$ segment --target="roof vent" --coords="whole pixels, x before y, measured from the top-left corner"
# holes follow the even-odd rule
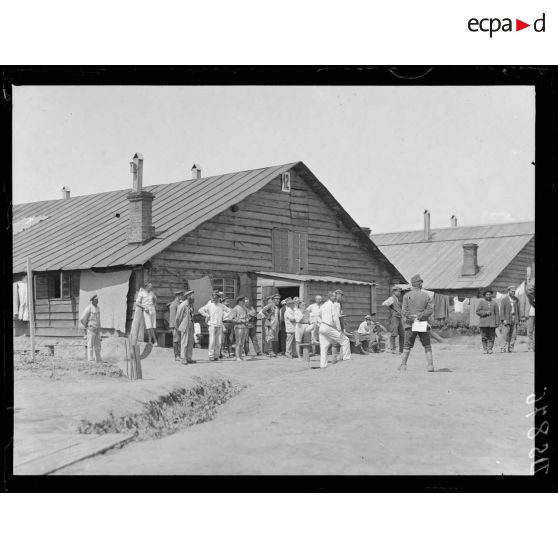
[[[194,164],[191,169],[192,179],[197,179],[201,178],[202,174],[201,175],[202,169],[199,165]]]
[[[371,233],[371,228],[367,227],[361,227],[361,229],[369,238]]]
[[[451,227],[457,227],[457,217],[454,215],[452,215],[450,220],[451,224]]]
[[[62,195],[62,199],[70,199],[70,197],[71,191],[65,187],[64,186],[61,190]]]
[[[426,241],[430,240],[431,231],[430,226],[430,214],[429,210],[425,210],[424,213],[424,241]]]
[[[463,245],[463,262],[461,275],[466,276],[473,276],[477,274],[479,270],[478,262],[477,259],[478,245],[474,243],[467,243]]]

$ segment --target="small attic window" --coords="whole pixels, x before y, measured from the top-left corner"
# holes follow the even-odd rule
[[[281,187],[283,192],[290,193],[291,191],[291,179],[289,171],[281,174]]]

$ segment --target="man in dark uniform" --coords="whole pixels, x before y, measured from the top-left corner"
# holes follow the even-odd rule
[[[427,363],[427,371],[434,372],[433,358],[430,337],[427,320],[433,314],[433,305],[429,295],[422,290],[422,286],[423,282],[419,274],[413,276],[411,280],[412,290],[404,295],[401,313],[404,321],[405,333],[404,349],[402,355],[401,363],[399,367],[399,371],[405,371],[410,352],[414,345],[417,335],[418,335],[425,351]]]
[[[179,306],[183,301],[183,297],[184,291],[175,291],[175,296],[174,300],[170,303],[169,308],[169,327],[171,330],[173,338],[173,344],[174,356],[176,361],[180,360],[180,346],[181,348],[180,332],[177,327],[175,321],[176,323],[177,310]]]
[[[390,312],[389,324],[390,338],[390,347],[389,352],[396,353],[396,338],[399,338],[399,354],[403,352],[404,347],[405,331],[401,312],[402,308],[401,306],[402,292],[401,287],[395,285],[392,289],[392,296],[387,299],[384,303],[388,308]]]

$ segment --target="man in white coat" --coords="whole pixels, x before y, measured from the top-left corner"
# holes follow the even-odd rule
[[[341,344],[342,360],[350,360],[350,342],[347,336],[343,335],[339,318],[339,313],[335,303],[339,298],[339,295],[331,291],[328,295],[328,299],[321,307],[321,311],[319,331],[320,351],[320,368],[327,368],[327,355],[330,345],[335,344]]]
[[[223,327],[223,316],[228,310],[221,301],[221,297],[222,293],[218,290],[213,290],[212,299],[204,306],[199,309],[198,313],[205,317],[209,332],[208,356],[210,361],[217,361],[221,350]]]
[[[312,327],[311,332],[312,349],[311,353],[314,354],[315,344],[318,344],[319,317],[320,316],[322,301],[323,300],[321,295],[317,295],[314,300],[316,301],[307,307],[307,310],[309,314],[310,323]]]

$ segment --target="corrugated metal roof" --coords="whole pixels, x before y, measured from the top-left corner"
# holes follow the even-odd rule
[[[534,236],[534,222],[504,224],[468,227],[455,227],[431,230],[431,241],[424,242],[422,230],[372,235],[372,240],[386,256],[401,272],[407,279],[419,272],[424,280],[424,287],[428,289],[447,289],[478,288],[490,285],[510,262]],[[475,276],[465,277],[460,274],[463,261],[463,245],[466,241],[478,244],[478,263],[480,270]]]
[[[155,238],[140,246],[127,244],[127,230],[129,218],[127,195],[131,189],[113,191],[64,199],[36,202],[13,206],[13,222],[44,214],[48,218],[13,236],[13,272],[25,272],[27,256],[31,257],[33,270],[38,271],[83,269],[141,265],[182,237],[210,219],[259,190],[282,173],[292,169],[299,173],[337,213],[357,236],[369,241],[369,247],[380,261],[394,274],[400,273],[335,199],[325,187],[301,161],[287,164],[167,184],[144,187],[155,195],[152,218],[156,233]]]
[[[297,163],[282,165],[203,178],[163,185],[150,186],[143,189],[155,194],[153,205],[153,223],[157,236],[142,247],[127,244],[128,208],[128,189],[63,199],[23,204],[14,207],[13,222],[36,215],[48,215],[49,218],[13,236],[13,263],[14,273],[25,271],[26,257],[31,256],[33,269],[37,271],[68,269],[85,269],[125,265],[130,266],[142,264],[187,233],[264,186],[278,175],[294,167]]]
[[[431,234],[428,243],[453,240],[472,241],[477,239],[490,238],[501,238],[509,236],[528,235],[535,235],[535,225],[533,221],[523,222],[487,225],[465,226],[431,229]],[[372,234],[371,237],[376,245],[380,246],[411,243],[420,243],[424,242],[424,233],[422,229],[420,230],[406,231],[387,233]]]
[[[373,283],[351,280],[328,276],[304,275],[290,274],[274,272],[257,272],[257,275],[274,278],[305,282],[315,282],[336,283],[356,285],[364,285],[371,286]]]

